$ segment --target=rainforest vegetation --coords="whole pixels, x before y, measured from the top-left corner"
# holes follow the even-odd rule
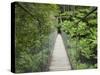
[[[68,52],[68,56],[72,67],[72,69],[81,69],[96,68],[97,66],[97,12],[96,7],[84,6],[80,6],[64,5],[48,4],[30,3],[23,3],[19,2],[15,3],[15,37],[16,35],[15,42],[16,55],[15,62],[16,73],[23,72],[35,72],[46,71],[50,70],[48,68],[50,61],[56,38],[58,33],[57,32],[57,28],[60,27],[61,33],[66,50]],[[92,12],[90,11],[95,10]]]

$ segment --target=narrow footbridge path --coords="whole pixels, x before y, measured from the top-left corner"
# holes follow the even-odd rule
[[[58,34],[55,44],[54,50],[52,55],[51,62],[49,68],[50,71],[64,71],[72,69],[71,68],[71,66],[66,52],[63,42],[62,38],[60,34]]]

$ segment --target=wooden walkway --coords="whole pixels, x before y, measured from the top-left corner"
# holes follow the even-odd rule
[[[55,45],[54,49],[51,60],[51,65],[50,63],[49,70],[52,71],[63,71],[70,70],[71,69],[71,65],[70,65],[68,57],[64,46],[62,38],[60,34],[58,34]]]

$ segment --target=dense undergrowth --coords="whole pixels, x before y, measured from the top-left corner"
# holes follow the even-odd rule
[[[97,11],[95,11],[85,18],[83,20],[82,18],[95,8],[89,7],[76,7],[75,12],[74,10],[74,14],[72,11],[63,12],[65,13],[61,14],[61,15],[65,14],[64,15],[69,17],[70,18],[66,18],[61,24],[62,30],[62,36],[64,40],[65,45],[68,52],[69,58],[73,69],[80,69],[95,68],[97,67]],[[81,18],[82,20],[79,22],[78,22]]]
[[[51,52],[53,49],[54,44],[55,40],[57,34],[55,26],[57,22],[54,16],[55,16],[57,11],[57,7],[55,5],[51,5],[47,4],[46,5],[42,4],[38,5],[40,4],[24,3],[16,3],[15,10],[16,26],[15,30],[16,28],[16,41],[15,39],[16,45],[16,65],[15,63],[16,67],[16,72],[31,72],[44,71],[48,70],[48,66],[49,56]],[[29,14],[31,13],[32,15]],[[29,11],[26,11],[27,10]]]

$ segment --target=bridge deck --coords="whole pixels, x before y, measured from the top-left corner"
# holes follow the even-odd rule
[[[54,49],[51,60],[51,65],[50,63],[49,70],[52,71],[64,71],[72,69],[71,68],[67,54],[64,46],[62,38],[60,34],[58,34],[55,45]]]

